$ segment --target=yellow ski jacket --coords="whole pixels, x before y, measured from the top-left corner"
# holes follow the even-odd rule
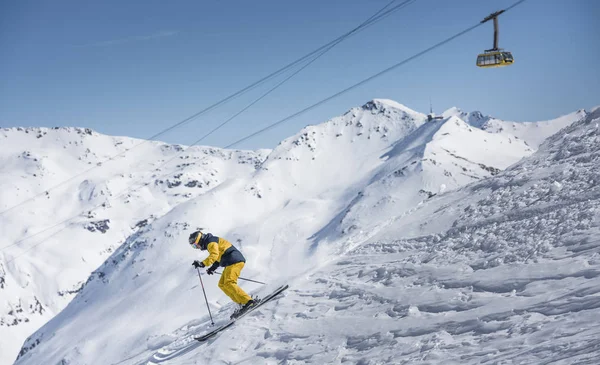
[[[225,267],[240,262],[244,262],[246,261],[241,252],[234,247],[230,242],[220,237],[213,236],[212,234],[208,233],[209,234],[204,234],[200,241],[204,241],[202,246],[206,247],[210,255],[204,260],[202,262],[207,268],[216,263],[220,266]]]

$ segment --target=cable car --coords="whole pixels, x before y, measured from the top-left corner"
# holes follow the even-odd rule
[[[498,48],[498,41],[499,29],[497,17],[506,10],[502,10],[489,15],[480,22],[484,23],[492,19],[494,23],[494,46],[492,49],[486,50],[481,54],[478,55],[476,63],[478,67],[484,68],[501,67],[513,64],[514,60],[512,53]]]
[[[499,67],[511,65],[514,61],[513,57],[511,53],[506,51],[499,50],[497,51],[485,51],[487,53],[479,54],[477,58],[477,66],[484,68],[495,67]]]

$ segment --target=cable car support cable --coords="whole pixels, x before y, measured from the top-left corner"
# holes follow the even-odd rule
[[[408,0],[384,12],[384,10],[397,0],[393,0],[361,24],[341,37],[329,43],[325,46],[319,48],[320,54],[316,51],[294,62],[294,65],[301,63],[301,60],[306,60],[311,55],[316,55],[307,63],[255,100],[238,112],[215,128],[168,160],[159,165],[154,171],[158,170],[178,157],[191,147],[194,146],[232,120],[257,103],[314,62],[323,55],[354,33],[376,23],[399,9],[417,1],[418,0]],[[56,228],[80,216],[83,212],[92,211],[104,205],[107,202],[103,202],[76,215],[19,240],[9,245],[0,248],[0,251],[13,246]],[[7,261],[9,263],[38,246],[50,238],[66,229],[68,225],[55,232],[38,243],[30,247],[20,254]],[[112,198],[113,199],[120,197],[133,190],[148,185],[148,183],[139,185],[135,181],[134,185],[131,185]],[[171,174],[167,173],[160,176],[159,178]],[[290,68],[290,63],[286,68]]]
[[[339,96],[395,69],[421,56],[430,52],[475,29],[484,23],[480,22],[426,49],[387,68],[351,86],[293,114],[274,123],[235,142],[222,148],[226,149],[245,141],[294,118]],[[0,250],[4,249],[24,241],[65,223],[81,215],[81,213],[75,216],[18,241],[11,245],[3,247]],[[66,229],[69,226],[65,226],[45,239],[30,247],[20,254],[5,263],[10,263],[36,247],[44,243],[49,238]],[[527,0],[520,0],[503,11],[507,11]],[[97,209],[100,205],[92,209]],[[144,186],[148,185],[149,183],[144,184]],[[120,193],[117,197],[121,195]]]
[[[368,19],[356,27],[335,39],[294,61],[236,92],[218,101],[198,112],[158,132],[132,147],[99,162],[94,166],[75,175],[55,185],[0,212],[0,216],[16,208],[26,204],[78,178],[83,176],[107,163],[116,159],[154,139],[188,123],[202,115],[246,93],[289,70],[323,51],[331,49],[332,45],[336,45],[370,26],[375,24],[403,8],[419,0],[407,0],[388,9],[396,0],[392,0]]]
[[[225,149],[230,148],[265,132],[298,116],[327,102],[377,78],[396,69],[401,66],[442,46],[463,35],[481,26],[485,22],[480,22],[440,42],[436,44],[381,71],[341,91],[334,94],[311,105],[262,129],[259,130],[224,147]],[[526,1],[527,0],[520,0],[503,11],[505,12]]]

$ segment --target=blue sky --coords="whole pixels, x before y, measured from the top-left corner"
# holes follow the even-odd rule
[[[387,4],[390,0],[216,1],[19,1],[0,1],[0,126],[78,126],[92,128],[102,133],[146,138],[185,118],[350,30]],[[473,66],[478,53],[491,47],[493,28],[490,22],[425,56],[282,125],[237,146],[241,148],[271,148],[306,125],[320,123],[375,98],[390,98],[421,112],[428,112],[430,96],[437,113],[455,105],[467,111],[478,110],[502,119],[524,121],[544,120],[600,104],[600,23],[600,0],[529,0],[500,17],[500,46],[513,52],[516,62],[509,68],[481,70]],[[514,0],[483,1],[479,0],[420,0],[342,43],[268,97],[201,143],[206,145],[225,146],[416,53],[472,25],[490,13],[513,4]],[[189,144],[257,98],[271,83],[159,138],[169,142]]]

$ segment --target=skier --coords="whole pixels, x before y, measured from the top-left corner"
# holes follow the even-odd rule
[[[209,256],[203,261],[194,260],[193,265],[196,269],[208,267],[207,274],[212,275],[220,265],[224,268],[218,284],[219,288],[237,304],[241,305],[241,308],[235,311],[231,317],[232,319],[242,314],[257,304],[248,294],[237,285],[237,281],[244,266],[246,261],[241,252],[225,239],[215,236],[210,233],[204,233],[200,231],[196,231],[189,236],[189,243],[194,249],[208,250]]]

